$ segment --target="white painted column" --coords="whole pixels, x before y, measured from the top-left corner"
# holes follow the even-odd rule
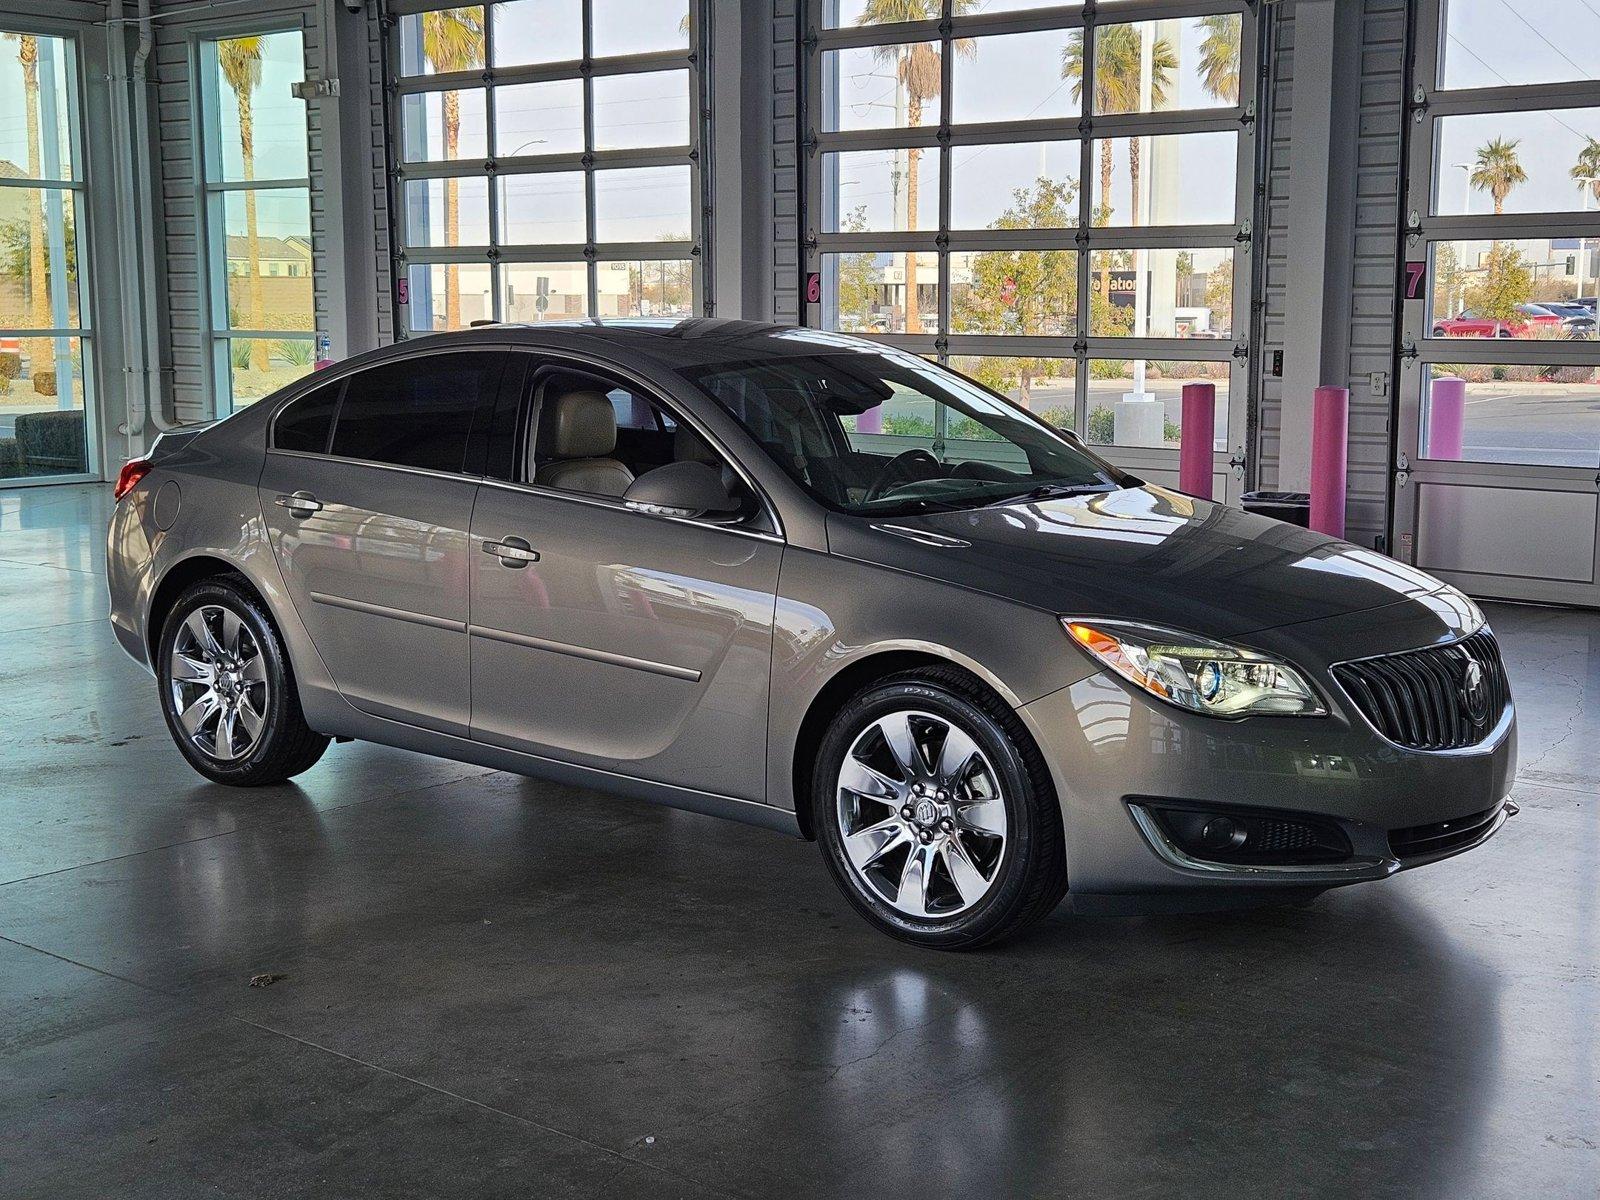
[[[1309,489],[1313,396],[1318,385],[1350,386],[1349,369],[1359,95],[1361,0],[1294,0],[1294,76],[1292,101],[1285,304],[1284,367],[1278,488],[1301,492]]]

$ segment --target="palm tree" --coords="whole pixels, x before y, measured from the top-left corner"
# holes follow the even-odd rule
[[[1600,200],[1600,139],[1588,137],[1584,148],[1580,152],[1575,164],[1571,169],[1570,174],[1580,190],[1588,189],[1596,200]]]
[[[1517,151],[1520,141],[1495,138],[1477,149],[1475,165],[1469,178],[1472,188],[1488,192],[1492,197],[1494,215],[1502,215],[1506,198],[1513,189],[1526,181],[1528,177],[1520,163]]]
[[[240,145],[244,180],[248,183],[255,179],[253,105],[253,93],[260,86],[262,75],[262,35],[250,35],[220,41],[217,46],[219,69],[237,98]],[[264,300],[260,266],[259,232],[256,193],[252,187],[244,190],[246,219],[248,288],[251,329],[265,329]],[[270,345],[266,340],[258,338],[251,341],[251,369],[260,372],[267,371]]]
[[[1237,104],[1239,95],[1242,19],[1236,14],[1217,14],[1199,18],[1199,25],[1206,32],[1200,48],[1199,73],[1202,86],[1213,97],[1227,104]]]
[[[1491,243],[1490,253],[1484,265],[1483,297],[1474,304],[1488,316],[1507,321],[1516,317],[1515,305],[1527,300],[1528,279],[1515,243],[1504,243],[1497,239]],[[1506,196],[1528,178],[1516,152],[1520,141],[1495,138],[1478,148],[1469,181],[1473,188],[1488,192],[1492,197],[1494,215],[1503,215]]]
[[[481,68],[485,59],[485,42],[482,9],[460,8],[427,12],[421,15],[423,53],[436,72],[443,73]],[[455,89],[442,93],[442,114],[445,158],[453,161],[458,152],[461,119],[460,94]],[[453,177],[445,180],[445,242],[451,246],[459,244],[459,181]],[[460,289],[459,268],[446,265],[446,329],[460,328]]]
[[[28,267],[30,306],[29,321],[36,328],[48,328],[54,324],[50,312],[46,271],[46,250],[42,194],[38,189],[29,188],[24,191],[29,241]],[[22,69],[25,98],[25,117],[28,178],[42,178],[40,113],[39,52],[37,36],[5,33],[4,38],[18,43],[18,61]],[[41,364],[48,349],[48,341],[29,342],[29,357],[36,364]]]
[[[874,49],[879,62],[893,65],[898,84],[906,93],[908,127],[919,127],[922,122],[924,102],[940,95],[942,70],[939,50],[932,45],[920,43],[885,46]],[[941,0],[868,0],[857,22],[864,25],[934,20],[941,16]],[[909,333],[921,333],[919,311],[916,252],[905,253],[905,330]],[[910,229],[917,228],[920,148],[907,149],[907,224]],[[955,44],[957,51],[969,55],[975,51],[971,39],[963,39]],[[971,8],[977,0],[956,0],[955,12],[959,14]]]
[[[1147,98],[1142,93],[1142,29],[1134,23],[1102,26],[1096,29],[1093,111],[1096,115],[1141,112]],[[1152,109],[1165,105],[1174,72],[1179,66],[1176,52],[1166,38],[1156,40],[1152,49],[1148,103]],[[1073,95],[1081,106],[1083,98],[1083,38],[1081,33],[1070,39],[1062,54],[1061,77],[1073,80]],[[1111,212],[1112,149],[1110,139],[1100,139],[1100,186],[1101,206],[1095,220],[1102,225],[1109,223]],[[1129,138],[1130,186],[1136,204],[1132,223],[1137,223],[1137,202],[1142,170],[1142,138]]]
[[[1570,172],[1580,191],[1588,190],[1588,194],[1600,201],[1600,141],[1590,136]],[[1581,242],[1581,260],[1578,292],[1580,296],[1586,294],[1591,240],[1585,236]],[[1588,195],[1585,199],[1586,208]]]

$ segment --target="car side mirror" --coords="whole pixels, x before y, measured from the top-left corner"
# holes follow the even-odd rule
[[[696,461],[678,461],[649,471],[635,479],[623,496],[624,504],[641,512],[680,517],[703,517],[726,520],[736,517],[741,512],[742,504],[724,482],[720,471],[711,465]]]

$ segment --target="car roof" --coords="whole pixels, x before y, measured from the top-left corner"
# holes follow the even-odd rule
[[[445,346],[504,345],[508,341],[534,348],[546,348],[608,356],[622,354],[647,358],[671,370],[771,358],[850,353],[882,354],[887,347],[867,340],[821,330],[761,322],[712,318],[556,321],[536,324],[495,323],[464,330],[422,335],[387,349],[398,355],[410,350],[435,350]]]

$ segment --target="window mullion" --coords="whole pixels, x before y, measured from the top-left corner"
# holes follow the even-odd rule
[[[593,79],[590,68],[593,58],[593,0],[582,0],[583,76],[584,173],[586,216],[586,240],[584,252],[586,258],[587,310],[591,318],[599,317],[597,246],[596,201],[596,185],[593,161],[594,150]]]

